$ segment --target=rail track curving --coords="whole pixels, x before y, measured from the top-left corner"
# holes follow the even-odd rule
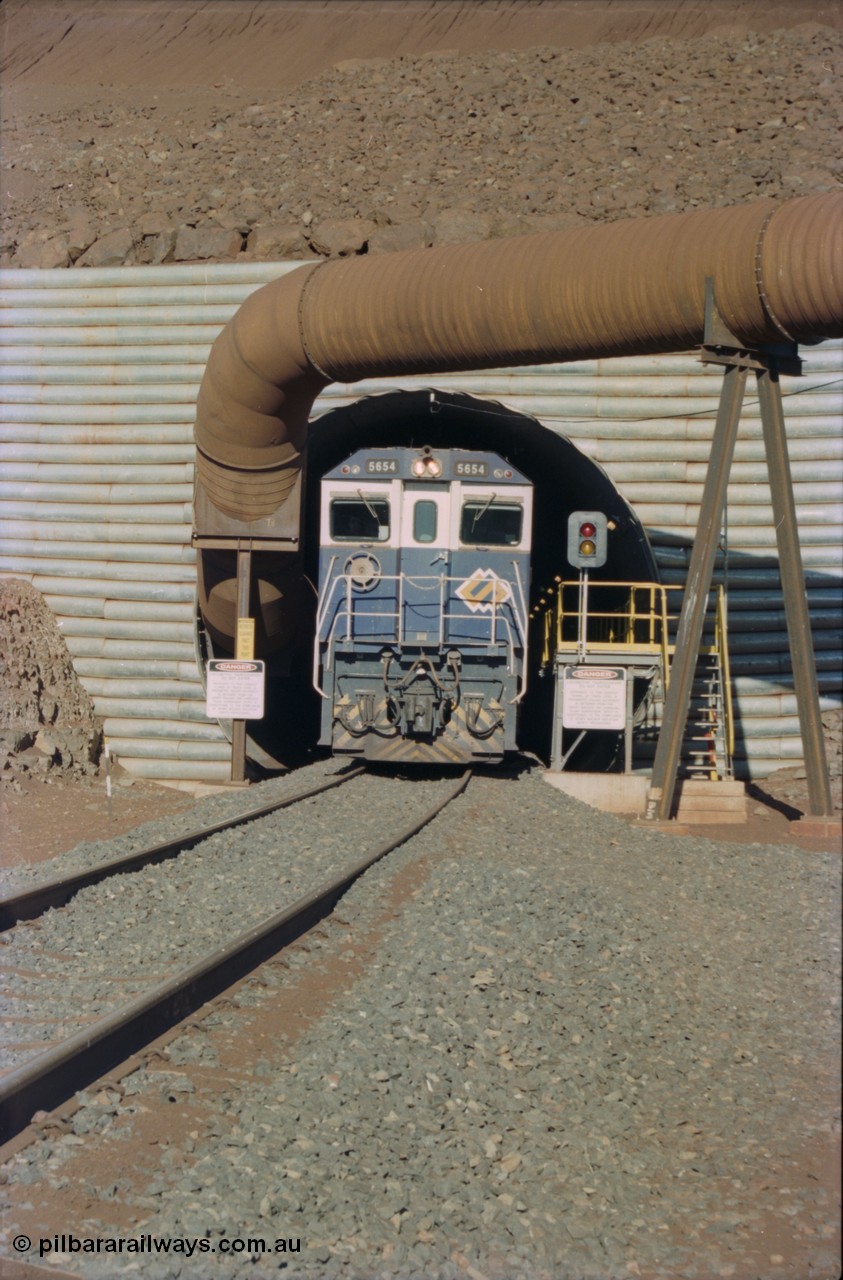
[[[154,982],[135,973],[106,979],[120,989],[117,998],[80,1028],[47,1040],[44,1048],[11,1065],[0,1079],[0,1134],[5,1142],[23,1130],[38,1110],[50,1110],[145,1046],[314,926],[327,915],[348,887],[375,863],[412,838],[468,786],[470,768],[455,779],[433,785],[434,795],[386,839],[368,839],[365,852],[350,864],[344,857],[320,883],[291,900],[270,906],[270,891],[266,890],[266,914],[182,966],[157,974]],[[82,888],[104,880],[169,859],[167,871],[177,865],[178,852],[208,847],[203,842],[222,830],[267,820],[278,810],[347,782],[363,787],[362,798],[355,795],[346,814],[345,837],[352,844],[361,804],[368,802],[371,780],[361,768],[277,803],[255,809],[237,819],[187,833],[176,840],[148,848],[78,876],[70,877],[1,903],[8,916],[16,913],[17,926],[6,932],[2,967],[26,984],[36,975],[27,966],[27,947],[16,950],[14,943],[17,932],[39,930],[41,922],[33,917],[63,901],[67,910],[90,912],[92,905],[77,897]],[[38,1024],[39,995],[36,991],[35,1017],[17,1018],[18,1027],[32,1026],[46,1041],[45,1028],[72,1019],[78,1028],[78,1010],[68,1008],[74,981],[66,975],[67,956],[36,948],[49,967],[58,961],[62,972],[46,978],[45,1015]],[[376,788],[403,785],[379,777]],[[176,895],[167,914],[178,915],[179,902]],[[88,959],[83,947],[80,961]]]

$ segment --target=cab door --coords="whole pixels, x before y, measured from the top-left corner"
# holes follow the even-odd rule
[[[449,544],[450,504],[448,486],[407,482],[403,492],[399,561],[402,637],[404,644],[428,646],[442,643],[444,635],[442,613],[448,595],[451,555]]]

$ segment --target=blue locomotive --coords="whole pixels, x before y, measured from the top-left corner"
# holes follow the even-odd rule
[[[526,652],[533,496],[533,485],[497,453],[446,448],[385,447],[359,450],[322,476],[319,542],[318,599],[312,677],[321,701],[320,745],[371,761],[446,764],[500,760],[516,747],[516,717],[526,689]]]

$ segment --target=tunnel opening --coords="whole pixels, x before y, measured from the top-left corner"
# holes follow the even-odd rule
[[[433,389],[380,392],[323,414],[311,423],[308,435],[301,557],[289,557],[279,608],[286,602],[291,612],[288,643],[265,653],[267,664],[266,714],[263,721],[249,723],[249,755],[263,769],[299,763],[317,751],[319,700],[310,680],[319,548],[319,486],[322,475],[360,448],[415,447],[485,449],[499,453],[535,485],[531,568],[530,609],[558,577],[577,577],[566,558],[568,514],[577,508],[605,512],[611,527],[607,564],[592,573],[592,581],[658,581],[658,568],[642,524],[603,469],[566,438],[530,416],[491,399]],[[547,762],[552,718],[552,681],[540,677],[540,637],[531,636],[528,687],[521,714],[518,746]],[[593,732],[571,760],[571,768],[610,768],[619,735]],[[233,553],[217,553],[219,572],[231,579]],[[216,654],[228,656],[220,637],[205,636]],[[258,563],[255,574],[266,583],[267,573]],[[216,569],[211,560],[203,568],[206,577]]]

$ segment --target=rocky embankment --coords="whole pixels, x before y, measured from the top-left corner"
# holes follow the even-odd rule
[[[285,93],[222,87],[211,96],[185,94],[177,115],[149,90],[125,91],[102,105],[16,107],[9,94],[2,166],[4,198],[0,263],[17,267],[99,266],[197,261],[273,260],[389,251],[742,202],[758,197],[786,198],[836,188],[843,176],[839,137],[840,32],[813,23],[764,34],[727,33],[694,39],[605,44],[577,50],[548,47],[470,55],[451,53],[345,62]]]
[[[58,624],[40,592],[22,579],[4,578],[0,580],[0,774],[5,784],[29,775],[41,777],[56,772],[72,777],[96,773],[102,742],[101,726],[90,698],[78,679]]]

